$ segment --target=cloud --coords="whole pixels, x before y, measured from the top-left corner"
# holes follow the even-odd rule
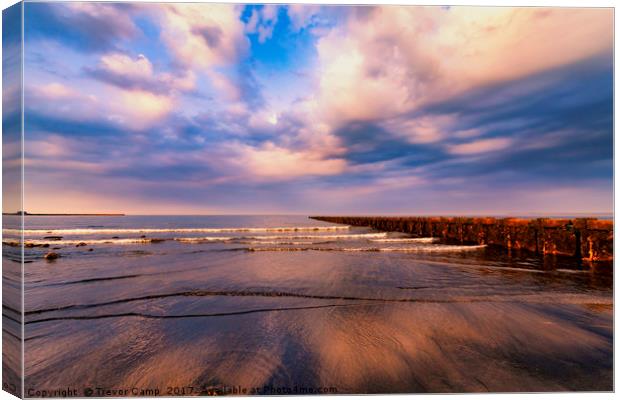
[[[474,136],[480,134],[475,130],[453,132],[453,128],[457,123],[453,115],[445,114],[440,115],[425,115],[413,117],[406,116],[389,119],[380,122],[380,126],[393,134],[397,137],[405,138],[410,143],[424,144],[425,143],[429,144],[438,142],[443,140],[450,136]]]
[[[172,110],[173,100],[166,96],[157,95],[150,92],[139,90],[133,90],[131,91],[121,91],[118,105],[111,107],[112,114],[111,118],[128,125],[138,128],[145,128],[158,121],[168,114]]]
[[[260,7],[210,4],[80,5],[28,3],[33,10],[26,36],[37,43],[26,64],[26,128],[30,142],[28,168],[38,176],[33,189],[43,193],[62,183],[74,197],[83,192],[94,203],[106,198],[125,199],[134,207],[147,199],[165,210],[203,210],[207,198],[210,210],[249,212],[258,210],[306,212],[314,207],[351,212],[409,212],[436,210],[518,208],[520,200],[549,208],[564,196],[578,196],[570,205],[605,207],[612,192],[613,97],[612,12],[603,9],[428,7],[326,7],[298,5]],[[8,115],[4,124],[19,126],[16,116]],[[63,209],[60,195],[53,197],[54,208]],[[45,9],[51,11],[50,21],[42,20]],[[113,29],[102,43],[93,41]],[[50,70],[41,67],[62,59]],[[80,200],[78,209],[92,207]],[[91,22],[94,32],[82,31]]]
[[[202,75],[207,77],[217,96],[226,102],[243,103],[252,108],[260,108],[264,101],[252,69],[246,63],[251,44],[245,34],[245,27],[240,18],[242,7],[228,4],[169,4],[161,8],[157,14],[161,25],[161,37],[175,61],[182,68],[197,76]]]
[[[233,64],[241,58],[248,50],[248,43],[245,37],[243,24],[239,17],[239,9],[233,5],[221,4],[169,4],[162,8],[161,19],[161,38],[168,48],[176,57],[176,61],[184,65],[205,68],[209,68],[213,66],[225,66]]]
[[[466,143],[449,145],[447,150],[452,154],[463,155],[467,155],[491,152],[506,149],[514,142],[509,138],[491,138],[489,139],[482,139]]]
[[[254,147],[241,144],[231,145],[229,149],[233,155],[230,162],[243,170],[251,176],[255,176],[261,179],[265,178],[272,179],[289,179],[307,176],[338,175],[346,170],[346,161],[338,158],[324,158],[322,154],[309,152],[295,151],[268,142],[258,147]]]
[[[607,9],[553,9],[492,7],[453,7],[448,10],[436,7],[365,7],[362,12],[352,12],[346,24],[338,25],[318,41],[317,50],[319,61],[319,89],[316,95],[324,116],[334,127],[345,121],[395,117],[403,113],[411,112],[426,104],[455,96],[473,88],[518,78],[605,54],[609,57],[612,41],[612,13]]]
[[[139,32],[131,17],[131,13],[136,7],[126,3],[114,4],[75,2],[68,3],[29,3],[25,5],[25,29],[29,34],[26,39],[53,39],[84,52],[96,52],[118,50],[118,41],[136,36]]]
[[[152,126],[158,122],[172,110],[174,100],[170,97],[138,89],[123,89],[112,86],[93,93],[83,92],[74,87],[57,82],[52,82],[38,87],[27,87],[25,97],[27,101],[27,122],[35,126],[41,126],[44,130],[47,123],[56,128],[60,125],[76,133],[94,124],[102,127],[104,131],[114,131],[113,126],[141,130]]]
[[[489,8],[482,10],[477,7],[458,7],[451,9],[438,43],[454,50],[445,62],[452,67],[447,69],[451,74],[468,78],[475,84],[513,79],[584,60],[608,51],[612,47],[613,40],[612,36],[613,16],[609,9],[585,8]]]
[[[52,83],[45,84],[39,87],[39,92],[45,97],[53,99],[57,99],[68,98],[78,96],[78,92],[69,87],[62,84],[58,82],[50,82]]]
[[[263,43],[272,37],[274,30],[279,18],[280,6],[270,4],[266,4],[259,8],[254,8],[246,25],[246,31],[249,33],[258,35],[258,42]]]
[[[150,61],[144,55],[140,54],[137,58],[133,59],[124,54],[116,53],[103,55],[100,61],[102,69],[106,70],[115,75],[122,75],[136,79],[150,79],[153,74],[153,67]]]
[[[321,11],[321,7],[319,5],[303,4],[290,4],[287,8],[288,15],[291,20],[293,29],[296,31],[299,31],[307,27],[312,24],[313,20],[318,17],[319,12]]]
[[[85,67],[86,73],[96,79],[111,85],[117,86],[122,89],[138,89],[144,91],[148,91],[160,95],[176,91],[189,92],[196,88],[196,77],[192,70],[156,73],[150,60],[141,53],[135,59],[124,53],[107,53],[101,57],[97,67]]]

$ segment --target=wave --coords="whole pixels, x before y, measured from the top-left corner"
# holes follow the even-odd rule
[[[235,241],[236,244],[244,244],[253,245],[258,244],[281,245],[317,245],[324,244],[333,243],[333,241],[319,241],[315,242],[291,241],[276,241],[250,240],[248,241],[244,240]]]
[[[250,236],[226,237],[211,237],[207,236],[201,237],[175,238],[173,240],[184,242],[194,243],[218,241],[230,241],[234,240],[239,241],[258,241],[261,243],[268,243],[265,241],[290,241],[308,239],[308,240],[315,239],[329,240],[340,239],[380,238],[386,237],[387,233],[383,232],[383,233],[348,234],[344,235],[272,235]],[[311,244],[309,243],[300,243],[303,244]]]
[[[148,238],[125,238],[121,239],[105,239],[83,240],[29,240],[24,243],[24,247],[43,247],[41,246],[49,247],[49,245],[59,246],[66,245],[78,245],[82,246],[102,244],[114,244],[118,245],[137,244],[142,244],[159,243],[170,239]],[[14,247],[20,246],[20,242],[11,242],[3,241],[3,244]]]
[[[231,237],[191,237],[187,238],[176,238],[172,239],[172,240],[180,242],[189,243],[193,243],[216,242],[226,242],[230,241],[235,238]]]
[[[238,250],[243,250],[253,252],[273,252],[300,251],[353,252],[458,252],[463,251],[478,250],[486,247],[486,245],[474,245],[470,246],[450,245],[435,245],[431,246],[394,247],[360,247],[356,248],[336,247],[251,247]]]
[[[439,238],[434,238],[430,237],[428,238],[396,238],[376,239],[372,239],[369,241],[375,242],[398,243],[434,243],[439,241]]]
[[[231,232],[286,232],[309,231],[336,231],[349,230],[351,226],[340,226],[309,226],[287,227],[241,227],[219,228],[110,228],[98,229],[86,228],[64,229],[27,229],[23,230],[15,229],[3,229],[3,234],[8,234],[21,235],[22,233],[29,236],[44,235],[83,235],[137,233],[208,233]]]
[[[23,244],[27,247],[38,247],[50,245],[82,245],[80,246],[107,244],[121,245],[136,244],[147,244],[158,243],[166,241],[174,241],[191,244],[214,243],[262,244],[285,245],[305,245],[319,244],[329,240],[342,239],[377,238],[385,237],[388,233],[369,233],[365,234],[335,235],[273,235],[251,236],[212,236],[190,237],[160,238],[121,238],[99,239],[29,239]],[[3,244],[14,247],[20,247],[20,241],[3,241]],[[310,242],[301,242],[298,240],[315,240],[320,238],[321,242],[316,243]]]

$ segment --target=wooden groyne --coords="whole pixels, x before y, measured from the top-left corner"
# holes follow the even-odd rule
[[[483,244],[502,247],[511,250],[524,250],[543,255],[549,254],[569,256],[592,261],[613,261],[613,221],[587,218],[565,219],[549,219],[545,218],[529,219],[483,217],[479,218],[459,217],[392,217],[370,216],[312,216],[313,219],[334,223],[356,226],[368,226],[381,231],[390,231],[407,233],[419,237],[438,237],[445,243],[464,244]]]

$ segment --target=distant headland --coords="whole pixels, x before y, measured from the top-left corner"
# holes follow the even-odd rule
[[[30,213],[26,211],[18,211],[13,213],[3,213],[3,215],[17,215],[38,216],[126,216],[122,213]]]

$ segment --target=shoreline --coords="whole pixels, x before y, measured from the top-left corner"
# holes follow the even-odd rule
[[[604,220],[592,218],[559,219],[541,218],[528,219],[485,217],[413,217],[365,216],[310,216],[309,218],[321,221],[356,226],[368,226],[377,230],[407,233],[420,237],[436,237],[446,244],[471,244],[497,246],[509,250],[522,250],[542,255],[556,255],[567,256],[589,261],[613,261],[613,220]]]

